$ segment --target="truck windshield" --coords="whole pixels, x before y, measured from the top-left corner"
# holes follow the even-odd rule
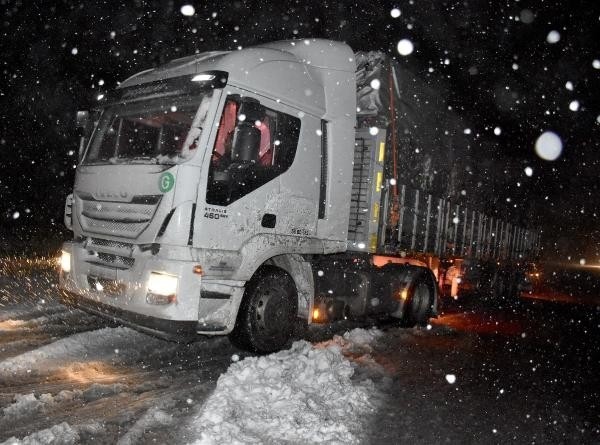
[[[119,164],[126,163],[177,164],[189,159],[195,152],[212,96],[212,91],[202,95],[193,97],[183,96],[154,99],[110,106],[104,110],[83,161],[84,164]]]

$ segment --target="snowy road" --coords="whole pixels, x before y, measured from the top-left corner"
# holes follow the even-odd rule
[[[598,306],[577,307],[531,301],[506,309],[491,309],[470,301],[447,304],[443,315],[427,329],[404,329],[383,326],[376,330],[355,329],[344,335],[346,326],[340,326],[333,340],[330,334],[317,329],[286,351],[258,358],[233,348],[225,338],[203,339],[189,345],[167,342],[123,327],[107,325],[105,321],[58,304],[52,262],[48,260],[3,262],[0,277],[0,442],[13,443],[267,443],[467,443],[597,443],[600,439],[600,386]]]

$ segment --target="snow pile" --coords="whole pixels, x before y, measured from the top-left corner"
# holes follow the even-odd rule
[[[68,423],[64,422],[50,428],[43,430],[37,432],[20,440],[13,437],[4,442],[2,445],[32,445],[36,444],[59,445],[68,445],[75,444],[80,442],[80,437],[77,431],[71,427]]]
[[[19,394],[15,395],[15,402],[7,407],[3,408],[3,415],[1,419],[2,421],[9,420],[14,420],[40,411],[44,404],[42,401],[37,399],[33,393],[25,395]]]
[[[372,349],[371,345],[380,337],[383,335],[383,332],[376,329],[365,330],[361,328],[357,328],[345,333],[342,338],[335,336],[332,342],[340,344],[345,351],[349,351],[353,353],[364,351],[369,353]]]
[[[194,428],[201,436],[196,445],[248,443],[336,443],[345,444],[358,443],[363,429],[363,422],[368,421],[368,415],[374,411],[374,386],[371,381],[353,382],[354,366],[343,354],[355,354],[359,351],[370,351],[370,344],[382,333],[376,330],[369,331],[358,329],[330,341],[315,346],[305,341],[295,342],[289,350],[261,357],[250,357],[232,364],[226,373],[219,378],[215,391],[205,404],[202,411],[194,420]]]

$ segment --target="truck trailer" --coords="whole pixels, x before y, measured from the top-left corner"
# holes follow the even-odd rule
[[[355,52],[345,43],[317,39],[270,42],[236,51],[206,52],[179,59],[129,77],[113,91],[99,95],[95,111],[78,114],[84,130],[73,191],[66,199],[65,223],[75,236],[62,247],[60,283],[64,302],[151,333],[175,339],[186,339],[198,335],[228,335],[238,346],[262,353],[279,350],[289,342],[297,327],[349,318],[392,318],[405,327],[424,323],[436,315],[440,295],[456,296],[467,289],[517,290],[517,274],[526,260],[537,253],[540,234],[488,214],[480,179],[467,143],[461,139],[463,122],[436,92],[382,52]]]

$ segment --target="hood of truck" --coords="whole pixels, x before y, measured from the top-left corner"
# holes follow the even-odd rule
[[[138,243],[151,243],[155,241],[163,222],[172,208],[175,184],[179,166],[151,165],[129,165],[98,165],[80,166],[77,172],[73,196],[74,231],[76,235],[134,241]]]

